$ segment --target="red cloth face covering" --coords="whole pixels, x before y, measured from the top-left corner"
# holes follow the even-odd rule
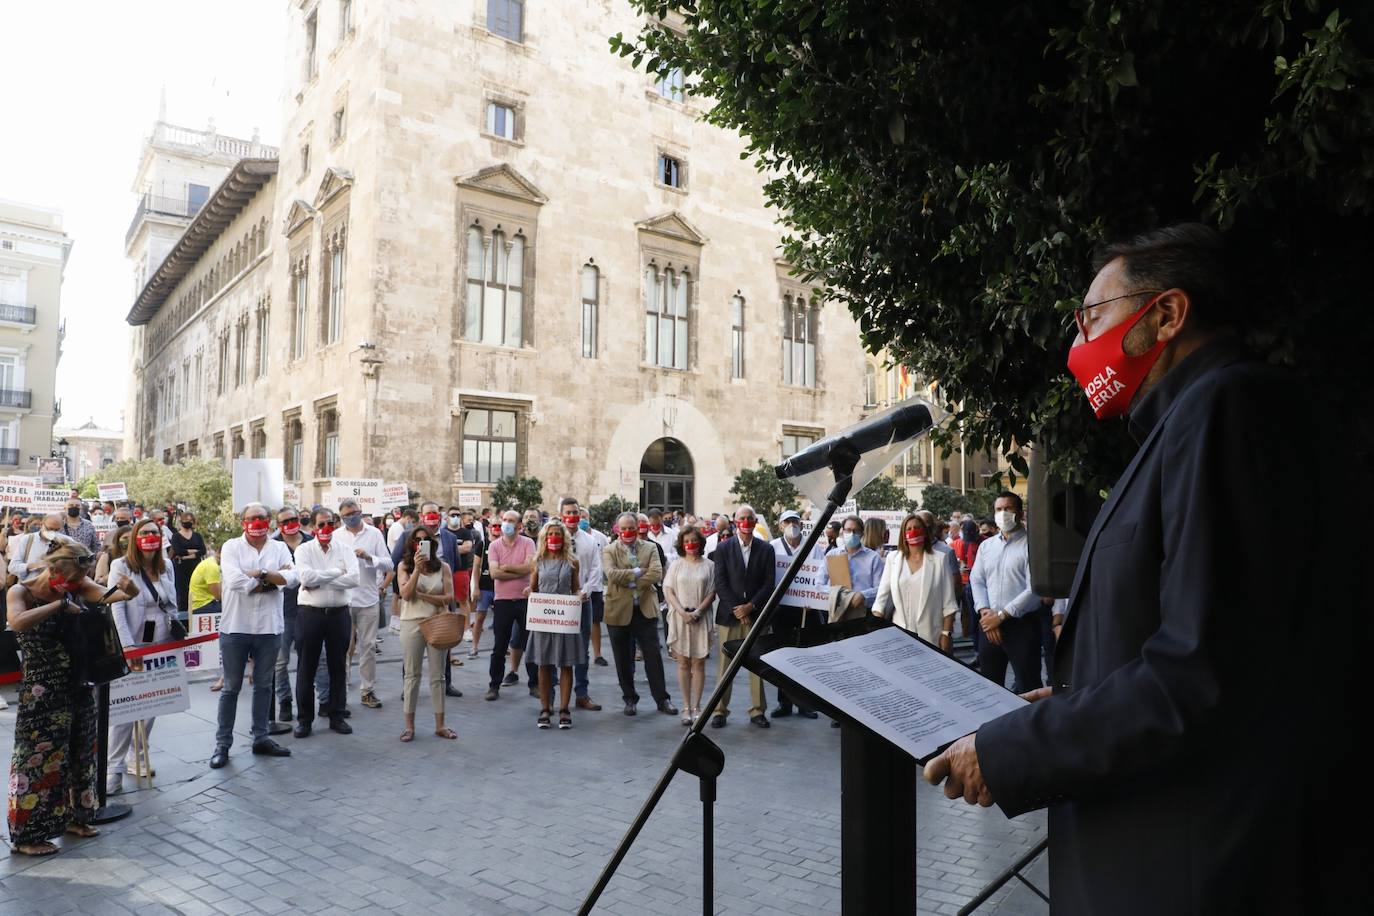
[[[265,519],[252,519],[242,522],[243,531],[247,537],[265,537],[270,528],[270,523]]]
[[[295,535],[300,531],[301,525],[299,522],[289,522],[282,525],[280,529],[284,535]]]
[[[620,532],[620,536],[623,541],[627,543],[632,543],[638,536],[638,531],[635,529],[625,529]]]
[[[1101,420],[1123,415],[1164,348],[1166,342],[1160,341],[1139,356],[1129,356],[1123,349],[1124,338],[1130,330],[1158,300],[1157,296],[1150,299],[1142,308],[1127,319],[1093,339],[1071,347],[1066,364],[1083,389],[1097,418]]]
[[[912,532],[908,532],[905,538],[907,544],[915,546],[924,546],[926,538],[924,534]]]
[[[162,539],[160,535],[140,535],[137,540],[137,544],[140,551],[154,551],[160,549],[162,543]]]
[[[49,585],[56,591],[70,594],[76,592],[80,586],[80,580],[73,582],[68,580],[55,570],[51,570],[49,574]]]
[[[550,550],[557,551],[561,551],[563,547],[564,542],[561,537],[552,537],[547,538],[547,545]]]
[[[693,541],[684,543],[684,549],[687,553],[694,554],[699,553],[701,549],[701,543]]]
[[[423,522],[428,526],[437,526],[440,521],[440,515],[436,513],[423,515]]]
[[[330,543],[334,529],[329,526],[324,526],[317,530],[316,537],[322,544],[326,544]]]

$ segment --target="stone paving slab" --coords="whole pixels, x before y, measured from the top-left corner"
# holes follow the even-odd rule
[[[229,914],[422,912],[501,915],[574,912],[660,774],[685,729],[644,702],[634,719],[621,715],[613,667],[591,669],[591,694],[607,708],[597,713],[575,711],[572,731],[536,730],[537,703],[522,686],[503,689],[499,702],[484,702],[487,654],[454,670],[454,681],[466,697],[448,701],[448,722],[461,736],[455,743],[432,737],[427,692],[422,689],[415,742],[401,744],[399,647],[391,633],[378,668],[380,711],[358,705],[355,672],[353,736],[318,729],[309,740],[280,739],[295,752],[290,760],[253,757],[248,746],[248,697],[240,696],[239,731],[228,768],[208,770],[217,695],[197,683],[191,711],[159,720],[152,736],[157,786],[124,793],[135,813],[91,841],[59,840],[64,852],[48,859],[0,858],[0,914]],[[727,728],[707,732],[727,753],[716,806],[716,912],[725,916],[792,916],[839,912],[839,732],[823,720],[782,719],[767,731],[751,727],[737,711]],[[918,790],[919,912],[950,915],[1045,835],[1040,812],[1009,821],[999,812],[955,804],[922,782]],[[679,775],[603,896],[596,912],[627,915],[700,913],[700,804],[694,779]],[[1016,881],[977,911],[1004,916],[1041,916],[1048,907]],[[8,762],[12,747],[14,707],[0,712],[0,754]],[[1044,889],[1046,864],[1042,856],[1027,875]]]

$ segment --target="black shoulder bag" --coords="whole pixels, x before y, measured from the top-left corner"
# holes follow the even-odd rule
[[[145,569],[140,569],[140,575],[145,586],[154,598],[159,608],[168,615],[170,635],[173,640],[186,639],[187,631],[179,619],[176,605],[163,599],[153,584]]]

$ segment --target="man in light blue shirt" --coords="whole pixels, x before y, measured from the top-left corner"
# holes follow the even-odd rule
[[[865,607],[871,610],[884,572],[884,559],[880,553],[862,545],[863,520],[857,516],[850,516],[844,520],[838,546],[828,552],[827,556],[847,556],[851,582],[854,593],[851,603],[854,607]],[[822,568],[822,585],[829,587],[829,574],[827,566]]]
[[[1023,510],[1021,497],[1014,493],[1002,492],[994,502],[994,518],[1000,534],[981,543],[970,577],[970,586],[985,638],[979,650],[980,671],[997,684],[1005,684],[1006,669],[1009,661],[1015,675],[1013,689],[1019,693],[1042,687],[1040,663],[1040,611],[1044,605],[1031,589],[1028,558],[1028,537],[1022,524]]]

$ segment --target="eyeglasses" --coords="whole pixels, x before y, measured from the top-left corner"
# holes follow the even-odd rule
[[[1074,308],[1073,312],[1076,325],[1086,340],[1088,335],[1086,324],[1087,317],[1086,313],[1090,310],[1124,299],[1164,292],[1164,290],[1154,289],[1147,289],[1134,292]]]

